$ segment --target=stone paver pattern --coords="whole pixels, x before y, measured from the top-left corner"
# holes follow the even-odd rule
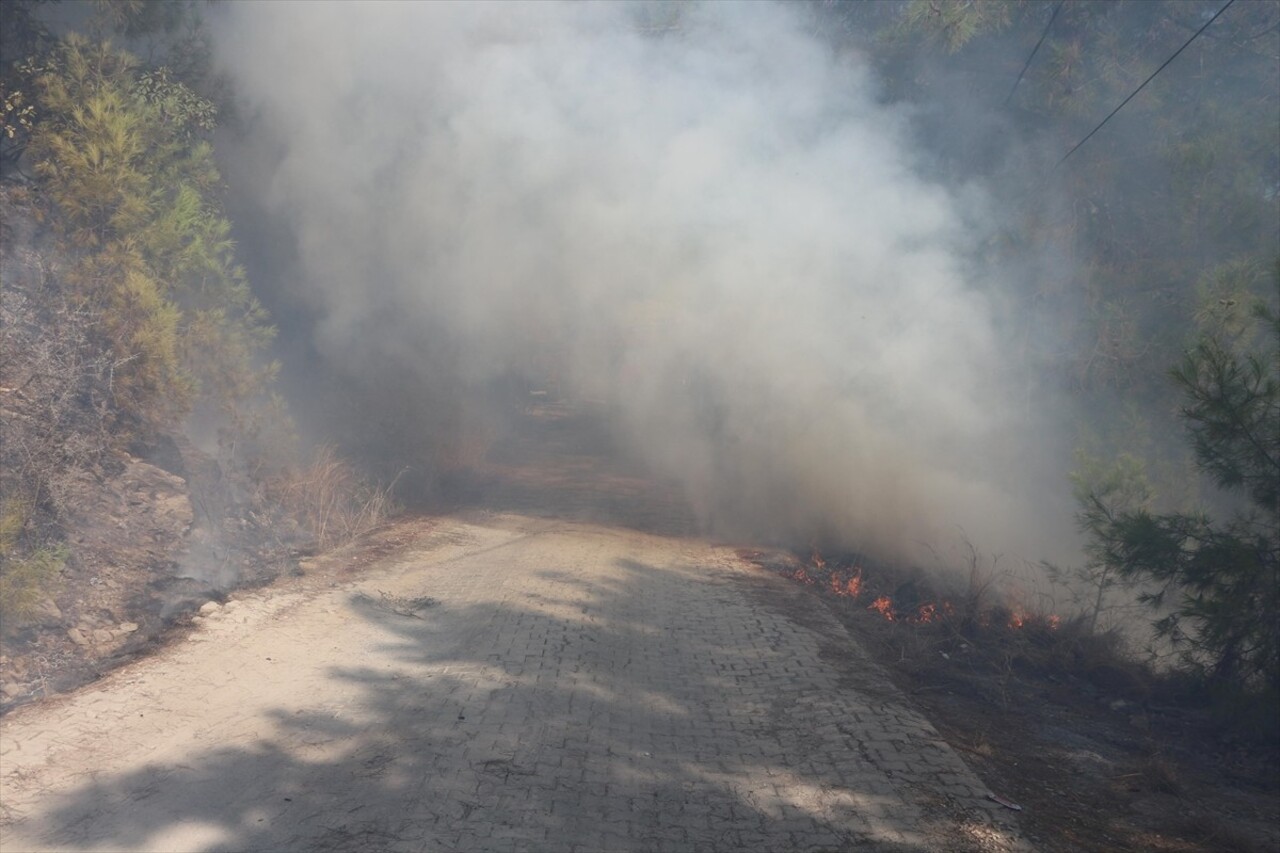
[[[864,656],[818,598],[704,541],[520,516],[489,515],[404,523],[412,534],[402,549],[352,580],[302,579],[292,589],[241,593],[179,642],[72,695],[18,710],[0,722],[0,850],[346,850],[463,851],[1025,850],[1007,814],[986,800],[987,788]]]

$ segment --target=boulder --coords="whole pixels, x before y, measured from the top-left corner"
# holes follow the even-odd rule
[[[182,542],[188,534],[194,521],[194,512],[185,480],[148,463],[129,456],[119,474],[100,483],[82,471],[68,491],[67,507],[70,520],[79,532],[79,543],[101,559],[111,558],[115,561],[138,562],[137,545],[143,542],[153,542],[167,547]]]
[[[35,605],[31,613],[31,621],[39,625],[49,627],[61,625],[64,619],[63,613],[54,600],[49,597],[45,597]]]

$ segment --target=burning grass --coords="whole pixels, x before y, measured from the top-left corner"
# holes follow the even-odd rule
[[[1134,656],[1119,630],[1099,631],[1088,614],[1058,613],[1026,602],[1040,600],[1021,591],[1017,579],[970,550],[969,573],[949,588],[918,570],[883,565],[861,555],[740,551],[738,556],[807,586],[831,601],[835,612],[864,647],[994,790],[1025,807],[1018,818],[1030,842],[1050,853],[1084,850],[1148,850],[1172,853],[1276,850],[1280,792],[1274,773],[1280,742],[1269,736],[1276,723],[1235,711],[1225,712],[1199,681],[1184,673],[1157,670]]]
[[[1004,706],[1009,702],[1008,682],[1015,677],[1047,677],[1067,684],[1082,682],[1130,703],[1150,702],[1158,692],[1167,700],[1170,688],[1164,679],[1131,655],[1120,631],[1095,631],[1084,616],[1053,613],[1031,605],[1009,584],[1003,585],[993,562],[984,563],[971,548],[967,575],[960,584],[946,588],[918,570],[906,570],[880,564],[862,555],[825,555],[814,549],[805,556],[793,554],[786,564],[774,564],[771,568],[795,581],[854,607],[871,618],[863,620],[871,639],[891,649],[900,666],[931,679],[942,689],[977,691]],[[739,555],[760,562],[754,552],[744,551]]]
[[[971,546],[967,554],[968,572],[950,574],[963,580],[949,587],[920,570],[883,565],[860,554],[791,553],[782,560],[743,550],[740,555],[842,603],[842,611],[882,660],[891,659],[896,669],[929,686],[923,689],[976,696],[1007,711],[1022,687],[1033,684],[1061,695],[1068,705],[1086,695],[1106,709],[1115,705],[1143,721],[1150,713],[1190,721],[1203,734],[1280,755],[1280,730],[1275,713],[1276,698],[1242,696],[1178,670],[1160,666],[1157,657],[1137,654],[1129,636],[1119,627],[1101,631],[1088,612],[1060,613],[1029,603],[1037,599],[1023,591],[1028,585],[1008,571],[997,571],[997,560],[983,560]]]
[[[904,580],[891,570],[880,567],[870,574],[860,558],[827,558],[814,549],[807,560],[787,573],[795,581],[808,586],[820,586],[832,596],[865,603],[865,609],[880,616],[887,621],[911,624],[952,623],[958,619],[969,630],[975,625],[981,628],[1036,629],[1058,630],[1064,623],[1058,614],[1043,614],[1024,607],[1011,608],[989,603],[991,584],[977,572],[972,572],[968,589],[949,597],[935,590],[918,576]]]

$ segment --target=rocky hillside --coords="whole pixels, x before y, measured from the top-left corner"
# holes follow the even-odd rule
[[[63,292],[58,255],[40,240],[37,220],[17,187],[6,186],[0,199],[5,211],[0,269],[4,284],[0,302],[0,555],[4,570],[0,578],[0,710],[85,681],[150,644],[174,618],[233,587],[264,581],[288,569],[306,538],[293,520],[240,470],[195,448],[183,435],[125,429],[127,416],[113,396],[115,365],[95,339],[95,314]]]
[[[0,711],[85,682],[150,646],[177,619],[238,586],[259,584],[294,568],[297,557],[308,550],[299,527],[278,511],[271,513],[214,460],[180,439],[169,444],[170,454],[153,453],[149,461],[125,452],[111,453],[97,466],[68,475],[58,518],[46,521],[65,536],[58,568],[42,579],[28,606],[5,619],[0,664]]]

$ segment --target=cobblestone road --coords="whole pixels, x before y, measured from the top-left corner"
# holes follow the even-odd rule
[[[513,515],[405,524],[404,549],[354,582],[302,581],[293,591],[246,594],[206,620],[188,640],[70,697],[13,712],[0,731],[0,849],[26,850],[990,850],[1021,849],[1004,816],[989,810],[984,786],[861,655],[818,599],[703,542]]]

